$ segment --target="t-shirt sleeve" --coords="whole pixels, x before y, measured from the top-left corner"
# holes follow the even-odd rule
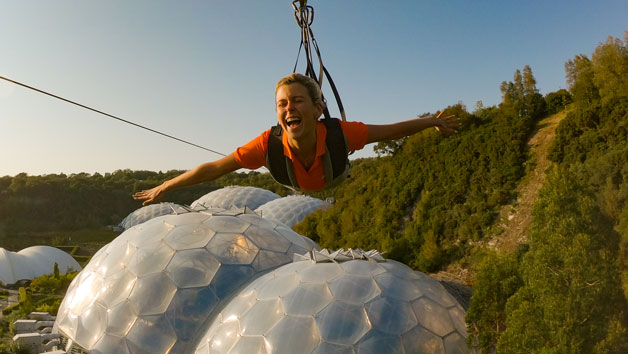
[[[243,168],[252,169],[256,169],[266,165],[266,154],[268,145],[268,138],[271,130],[269,129],[246,144],[238,148],[234,152],[234,156],[236,160]]]
[[[348,144],[348,150],[353,151],[360,150],[366,145],[368,137],[368,129],[367,125],[361,122],[353,122],[341,121],[341,126],[347,140]]]

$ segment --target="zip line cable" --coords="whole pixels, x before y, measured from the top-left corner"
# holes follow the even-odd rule
[[[2,76],[0,76],[0,79],[7,81],[12,83],[32,90],[52,97],[75,105],[83,108],[106,116],[117,120],[152,132],[175,140],[213,153],[223,156],[228,156],[224,154],[219,152],[184,140],[162,132],[153,129],[118,117],[96,109],[90,107],[70,100],[50,93],[25,84]]]

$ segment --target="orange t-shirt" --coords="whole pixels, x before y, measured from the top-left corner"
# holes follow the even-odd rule
[[[304,190],[322,190],[325,186],[324,162],[323,157],[326,150],[326,129],[324,124],[319,121],[316,126],[317,132],[316,155],[314,163],[308,171],[292,152],[288,144],[286,134],[283,134],[282,139],[284,150],[284,155],[292,160],[295,175],[300,188]],[[256,169],[262,166],[266,166],[266,158],[270,129],[248,143],[236,149],[234,153],[235,159],[243,168]],[[348,150],[353,151],[361,149],[365,146],[368,138],[368,127],[363,122],[349,122],[341,121],[341,127],[348,143]]]

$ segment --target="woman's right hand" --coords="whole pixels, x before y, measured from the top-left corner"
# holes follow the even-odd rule
[[[144,206],[151,204],[156,203],[160,201],[164,198],[165,194],[164,188],[162,187],[163,185],[158,186],[151,189],[141,191],[134,194],[133,199],[143,201]]]

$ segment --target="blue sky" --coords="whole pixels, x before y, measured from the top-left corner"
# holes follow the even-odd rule
[[[300,39],[290,0],[122,1],[16,1],[0,0],[0,76],[5,76],[226,154],[275,124],[274,87],[278,79],[292,72]],[[537,80],[537,88],[544,94],[566,87],[563,63],[578,54],[589,54],[610,35],[621,39],[628,28],[628,1],[447,1],[425,0],[403,1],[309,0],[316,12],[312,27],[326,64],[339,88],[349,120],[378,124],[408,119],[426,112],[432,112],[461,101],[472,111],[477,101],[492,105],[500,103],[499,83],[511,79],[515,70],[529,64]],[[29,174],[113,172],[118,169],[151,170],[189,169],[219,156],[116,121],[11,84],[0,82],[0,176],[25,172]],[[368,146],[354,157],[373,156],[372,147]],[[324,88],[333,109],[332,94]]]

